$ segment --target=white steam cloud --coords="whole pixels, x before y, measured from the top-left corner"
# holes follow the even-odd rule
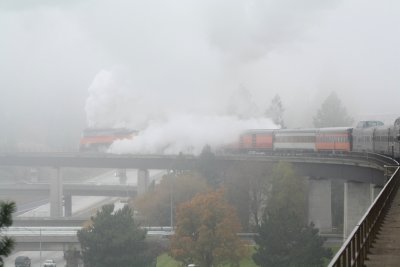
[[[240,133],[247,129],[262,128],[277,128],[269,119],[264,118],[242,120],[232,116],[209,116],[190,114],[178,114],[170,117],[165,121],[152,121],[148,127],[131,140],[123,140],[114,142],[110,150],[111,153],[116,153],[173,154],[181,153],[199,154],[205,145],[209,145],[213,148],[217,148],[224,145],[228,145],[238,141],[238,137]]]
[[[242,131],[254,128],[278,128],[268,119],[264,118],[263,114],[269,103],[269,99],[262,100],[258,95],[253,99],[253,84],[247,82],[253,73],[251,64],[266,57],[281,46],[296,41],[327,5],[315,0],[306,0],[299,4],[297,0],[266,1],[252,0],[207,0],[203,1],[155,1],[157,5],[148,5],[138,1],[131,2],[118,17],[113,17],[112,21],[104,20],[101,30],[97,30],[93,36],[107,46],[114,48],[115,44],[120,44],[118,49],[111,49],[124,67],[115,68],[99,72],[89,89],[89,97],[86,104],[88,127],[126,127],[140,131],[139,135],[131,140],[118,141],[110,148],[113,153],[199,153],[206,143],[214,147],[236,141]],[[98,12],[106,14],[106,10],[116,8],[102,1]],[[114,33],[123,31],[122,35]]]
[[[285,109],[284,120],[287,127],[311,127],[312,119],[323,101],[332,91],[336,92],[351,115],[370,119],[377,114],[399,114],[400,56],[400,2],[392,0],[373,1],[355,0],[348,1],[336,0],[156,0],[72,0],[68,1],[30,0],[2,0],[0,4],[0,27],[2,34],[0,45],[0,87],[2,91],[0,102],[0,119],[7,129],[2,135],[4,140],[35,140],[40,143],[59,145],[61,141],[75,148],[83,127],[127,127],[145,131],[150,125],[174,121],[174,117],[183,114],[201,118],[230,117],[246,120],[260,117],[276,94],[281,97]],[[87,89],[94,77],[95,81],[91,84],[88,98]],[[85,99],[87,115],[86,124],[84,111]]]
[[[200,103],[186,102],[180,105],[173,103],[160,101],[159,98],[144,94],[132,87],[132,83],[122,74],[123,70],[117,68],[110,71],[102,70],[95,78],[89,89],[90,95],[87,100],[86,109],[88,120],[88,125],[93,128],[116,127],[125,127],[138,130],[139,134],[130,140],[122,140],[114,142],[110,149],[111,153],[154,153],[175,154],[181,152],[199,154],[205,145],[209,145],[214,148],[236,142],[240,133],[247,129],[262,128],[277,128],[270,119],[261,116],[250,94],[244,87],[240,87],[230,98],[217,101],[222,107],[223,112],[213,109],[199,111],[199,109],[190,109],[190,107]]]

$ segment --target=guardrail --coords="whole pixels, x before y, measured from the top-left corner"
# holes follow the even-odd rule
[[[385,214],[386,214],[398,190],[400,183],[400,176],[399,167],[398,167],[375,200],[351,233],[340,249],[331,261],[328,267],[346,267],[355,266],[359,267],[364,266],[364,262],[367,256],[367,254],[376,236]]]

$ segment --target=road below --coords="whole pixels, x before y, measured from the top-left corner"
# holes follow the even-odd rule
[[[98,208],[107,203],[115,203],[117,208],[123,207],[123,203],[121,203],[120,198],[114,197],[84,196],[74,196],[72,199],[72,216],[86,217],[89,219],[91,215],[95,214]],[[11,255],[5,259],[5,266],[14,267],[14,262],[16,257],[22,255],[30,257],[32,261],[32,267],[38,267],[43,265],[43,262],[47,259],[54,259],[59,267],[64,267],[65,263],[62,251],[42,251],[41,256],[39,251],[20,251]],[[50,212],[50,207],[48,202],[48,198],[38,197],[34,197],[24,199],[19,206],[19,211],[17,215],[20,217],[48,217]],[[108,171],[93,178],[89,179],[84,182],[85,184],[102,185],[110,185],[119,184],[119,178],[115,176],[115,170],[111,171]],[[127,185],[137,185],[137,170],[127,170]],[[153,171],[150,171],[150,179],[158,181],[164,175],[164,171],[157,170]],[[32,201],[25,201],[29,199]]]
[[[31,267],[39,267],[43,266],[43,262],[48,259],[52,259],[55,260],[57,266],[60,267],[64,267],[66,263],[63,256],[63,252],[57,251],[21,251],[22,252],[15,253],[9,257],[5,259],[5,267],[14,267],[15,265],[15,258],[19,256],[28,256],[31,260]]]

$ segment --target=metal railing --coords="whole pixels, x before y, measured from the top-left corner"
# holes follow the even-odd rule
[[[384,217],[389,209],[394,197],[398,190],[400,183],[400,177],[399,166],[396,170],[372,204],[346,240],[340,249],[331,261],[328,267],[346,267],[355,266],[359,267],[363,266],[372,243],[376,237]]]

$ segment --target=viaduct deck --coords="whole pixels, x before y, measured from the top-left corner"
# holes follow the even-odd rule
[[[396,267],[400,266],[400,195],[398,191],[397,191],[390,208],[384,219],[380,229],[378,233],[374,243],[367,256],[367,261],[364,262],[365,266],[370,267]]]

